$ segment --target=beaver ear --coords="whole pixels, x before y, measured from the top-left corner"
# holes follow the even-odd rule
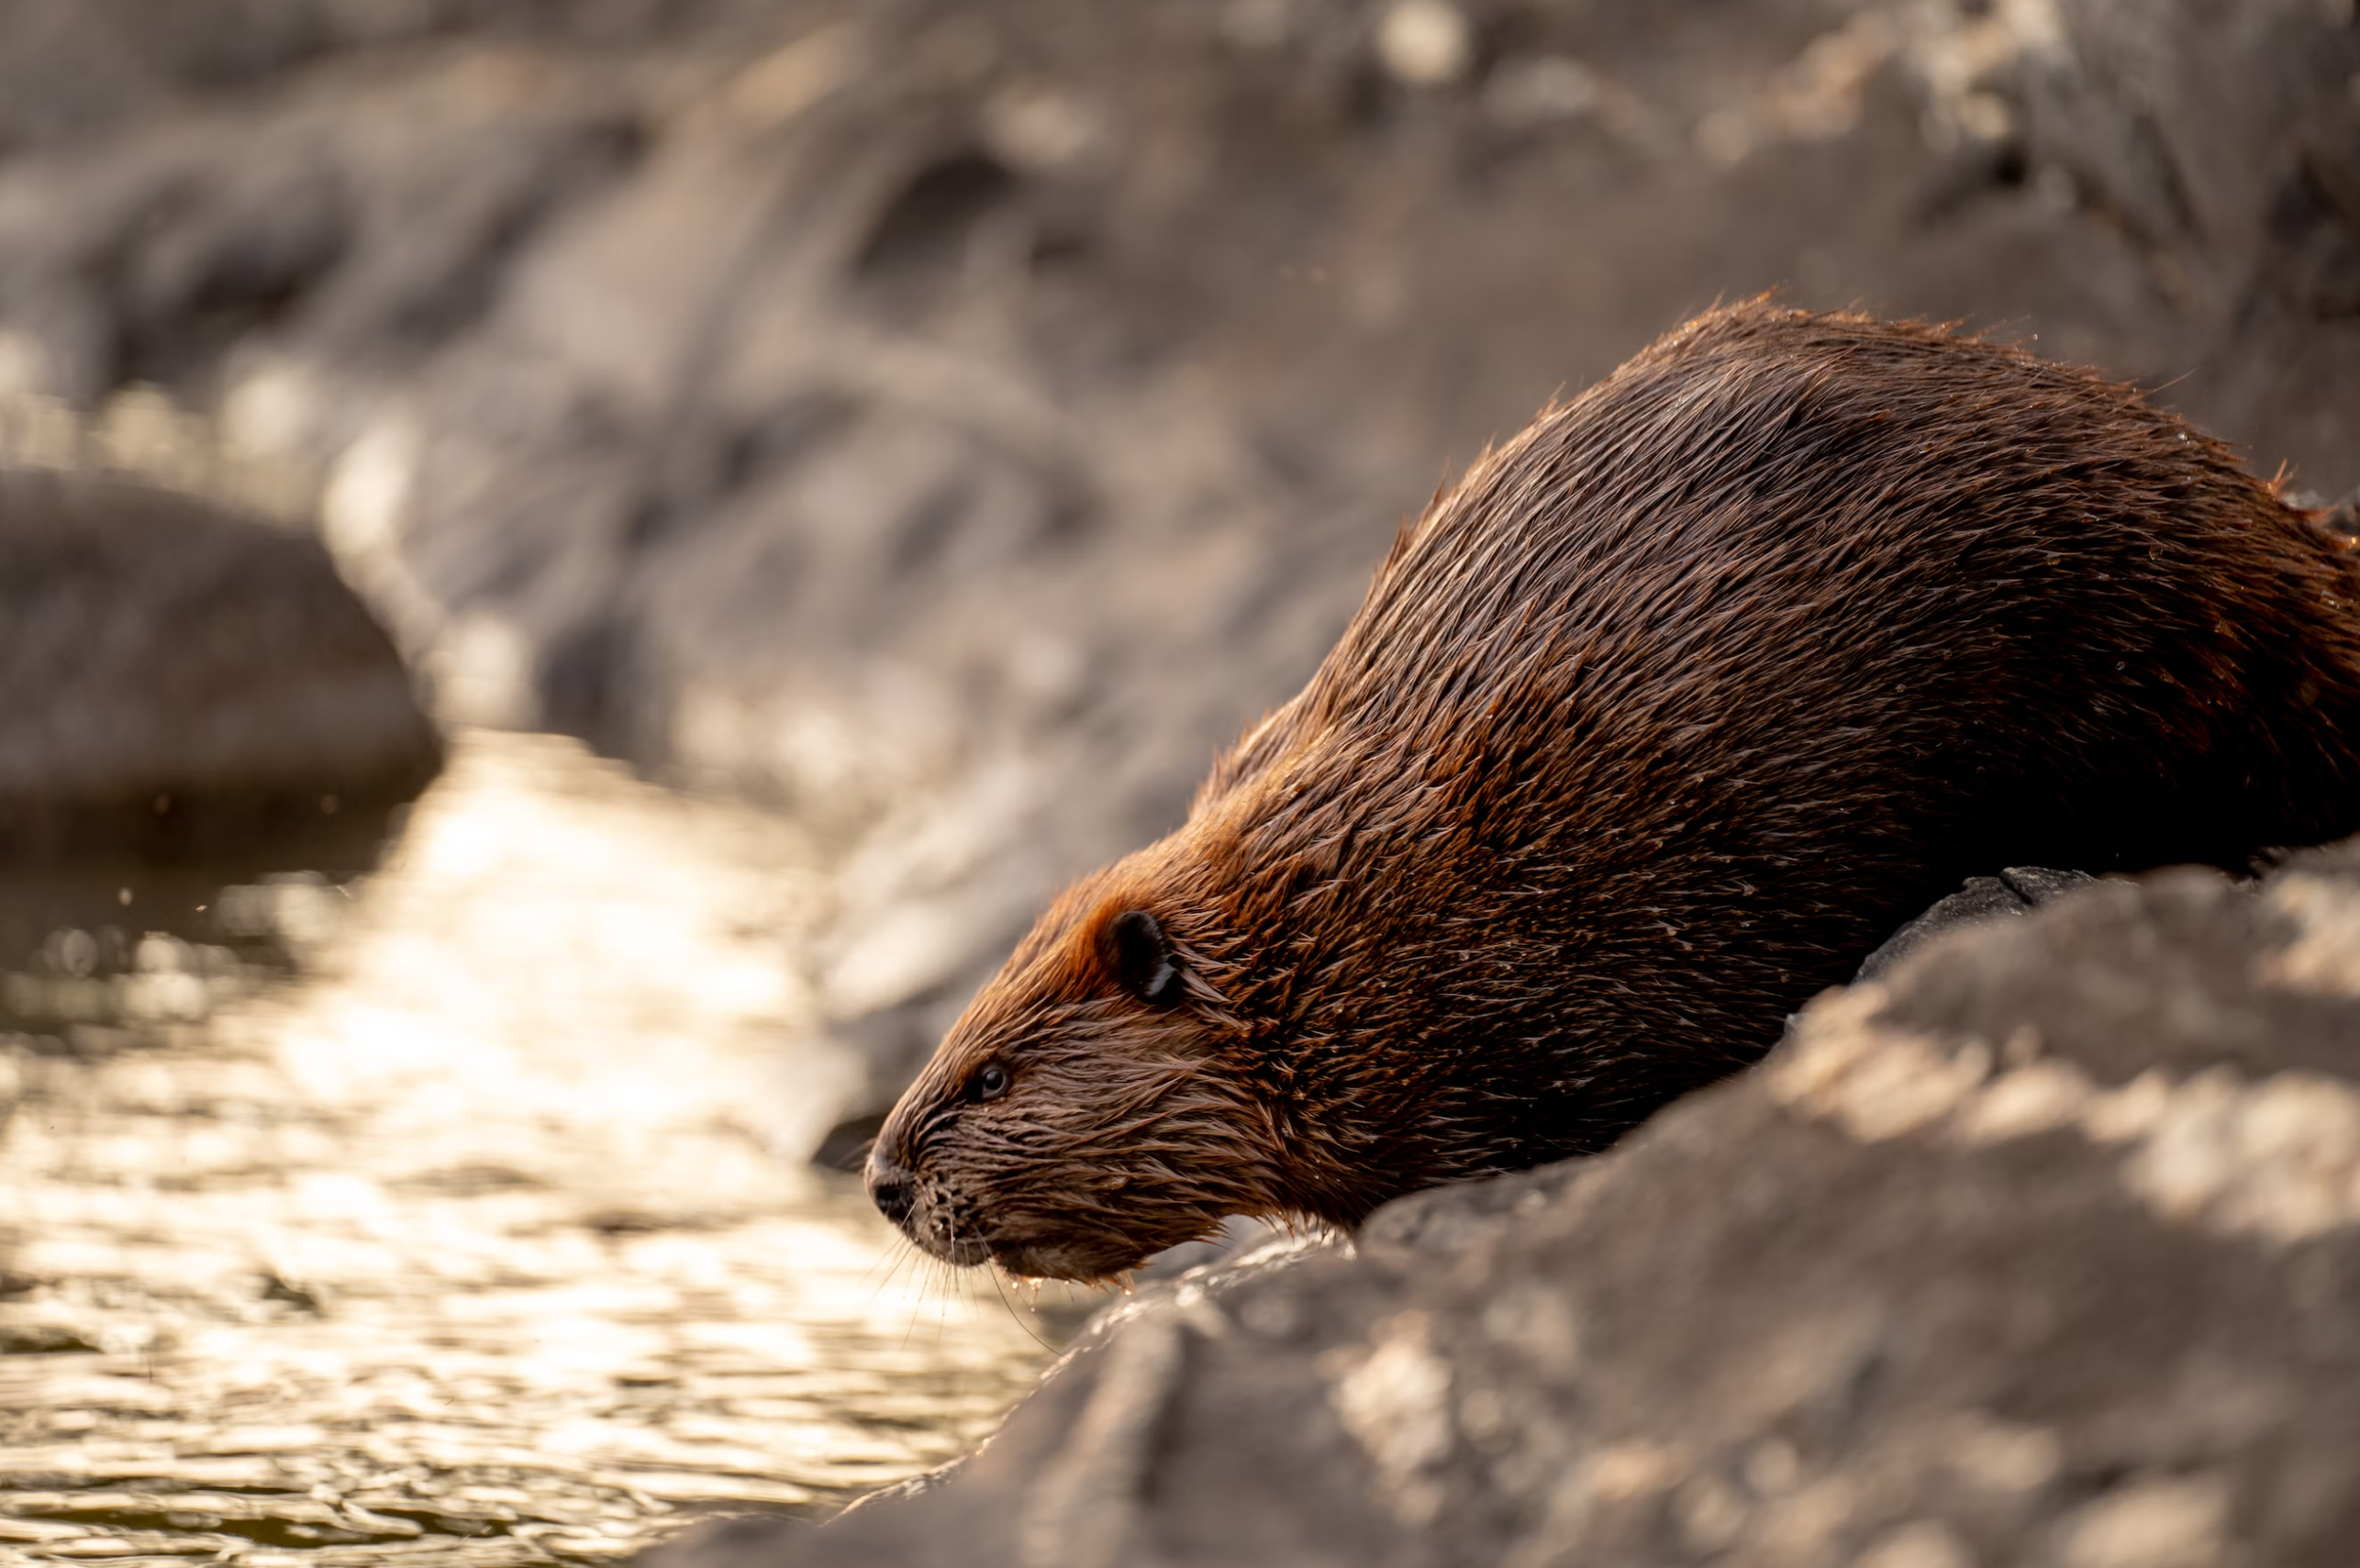
[[[1129,910],[1117,915],[1104,929],[1104,957],[1121,986],[1140,1001],[1165,1006],[1179,1000],[1182,992],[1181,977],[1173,951],[1158,921],[1146,911]]]

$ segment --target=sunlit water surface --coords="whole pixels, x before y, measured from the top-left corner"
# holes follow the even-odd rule
[[[1045,1329],[986,1275],[924,1269],[843,1178],[801,1158],[837,1105],[840,1063],[793,1041],[809,1005],[789,956],[826,893],[807,847],[775,819],[653,789],[547,737],[467,736],[379,872],[343,886],[314,877],[220,891],[125,886],[114,922],[59,925],[30,966],[10,972],[0,1054],[0,1560],[237,1560],[247,1564],[497,1563],[615,1558],[712,1508],[824,1509],[849,1493],[937,1463],[981,1435],[1038,1372]]]

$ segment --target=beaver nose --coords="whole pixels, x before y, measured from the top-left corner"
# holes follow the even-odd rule
[[[879,1210],[898,1226],[907,1218],[915,1204],[916,1189],[912,1174],[880,1155],[872,1154],[866,1167],[865,1177],[868,1192]]]

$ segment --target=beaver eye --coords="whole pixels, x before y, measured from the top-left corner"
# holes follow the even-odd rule
[[[1010,1073],[998,1063],[987,1065],[979,1071],[972,1082],[970,1089],[973,1098],[979,1102],[987,1102],[998,1098],[1006,1092],[1012,1082]]]
[[[1131,910],[1118,915],[1106,929],[1109,964],[1119,984],[1138,1000],[1164,1006],[1180,1000],[1182,982],[1174,953],[1157,919],[1146,911]]]

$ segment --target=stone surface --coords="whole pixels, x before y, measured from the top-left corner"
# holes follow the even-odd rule
[[[340,814],[376,812],[415,795],[440,763],[440,744],[394,645],[341,578],[319,541],[149,488],[93,478],[0,469],[0,857],[14,866],[83,852],[166,859],[224,853],[269,839],[290,867],[330,835]]]
[[[868,1503],[823,1529],[744,1522],[681,1539],[644,1559],[654,1568],[773,1563],[1682,1564],[2340,1565],[2360,1534],[2360,848],[2302,855],[2257,887],[2190,870],[2082,888],[2030,915],[1953,931],[1871,983],[1825,996],[1761,1069],[1673,1107],[1606,1156],[1406,1199],[1375,1215],[1357,1241],[1203,1270],[1106,1314],[986,1446],[934,1485]]]
[[[1969,923],[2021,915],[2094,880],[2085,872],[2037,868],[2008,868],[1996,876],[1970,878],[1960,891],[1947,897],[1903,927],[1863,961],[1855,977],[1859,981],[1879,980],[1913,953],[1946,932]]]
[[[2360,41],[2346,7],[2311,0],[2128,7],[2100,0],[1776,0],[1701,14],[1630,1],[1361,6],[1309,0],[1114,8],[1074,0],[532,4],[532,0],[203,0],[156,25],[140,6],[42,0],[0,21],[0,385],[94,412],[144,379],[215,422],[222,442],[308,476],[336,552],[458,718],[569,731],[651,770],[782,803],[834,835],[840,897],[808,955],[830,1030],[876,1064],[858,1111],[883,1103],[1057,882],[1172,823],[1214,750],[1297,684],[1347,615],[1393,526],[1478,447],[1713,298],[1781,286],[1801,302],[1969,318],[2139,379],[2324,496],[2360,479]]]

